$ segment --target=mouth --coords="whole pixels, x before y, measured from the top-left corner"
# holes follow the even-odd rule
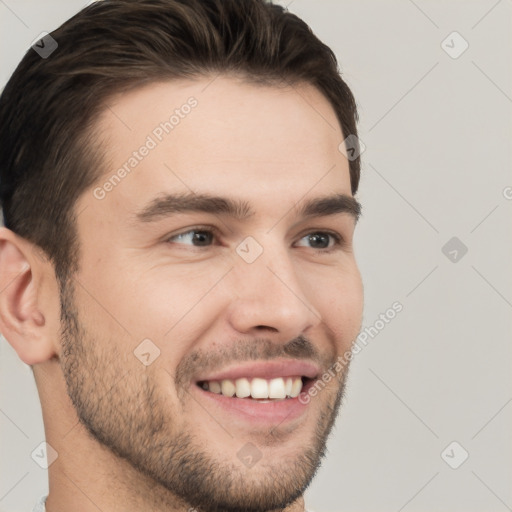
[[[309,389],[315,379],[304,376],[291,376],[287,377],[279,377],[271,379],[267,379],[259,377],[253,378],[242,377],[237,379],[209,380],[197,381],[196,385],[204,391],[230,398],[235,397],[239,399],[249,400],[264,403],[282,400],[288,400],[299,397],[300,393]]]
[[[198,400],[213,412],[215,417],[219,418],[222,422],[229,417],[229,421],[266,427],[296,420],[305,415],[310,406],[310,401],[301,400],[301,396],[308,393],[309,389],[314,385],[320,373],[317,367],[308,363],[268,362],[240,366],[224,372],[199,378],[194,382],[193,391]]]

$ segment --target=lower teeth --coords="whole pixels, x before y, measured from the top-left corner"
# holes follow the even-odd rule
[[[228,398],[236,398],[245,400],[249,400],[256,401],[264,403],[276,401],[286,400],[292,398],[288,396],[284,398],[271,398],[273,399],[265,398],[254,398],[250,396],[248,397],[240,398],[235,395],[231,397]],[[202,388],[203,389],[210,392],[208,389],[208,386],[203,385]],[[215,394],[219,394],[220,393],[215,393],[211,392],[211,393]],[[224,397],[225,395],[220,394]]]
[[[228,398],[239,398],[237,399],[256,401],[264,403],[269,402],[280,401],[289,399],[292,397],[287,396],[284,398],[271,398],[273,399],[268,398],[262,399],[264,398],[258,398],[248,397],[240,398],[235,395],[231,397]],[[224,396],[226,395],[221,395]]]

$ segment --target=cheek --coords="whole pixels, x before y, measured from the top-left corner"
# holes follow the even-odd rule
[[[363,288],[359,271],[356,269],[351,272],[339,272],[327,282],[323,289],[323,293],[317,293],[317,298],[322,318],[329,328],[336,336],[336,342],[345,349],[349,348],[357,336],[361,327],[363,307]]]
[[[210,320],[214,314],[212,302],[209,298],[209,292],[218,280],[217,272],[201,273],[188,271],[177,266],[170,273],[168,269],[154,269],[149,272],[139,272],[134,275],[126,275],[122,278],[117,279],[108,293],[108,302],[115,305],[115,310],[119,319],[130,333],[138,339],[149,338],[153,337],[163,341],[175,337],[177,333],[182,333],[185,327],[200,330],[202,324]]]
[[[158,347],[159,353],[154,365],[163,368],[172,373],[182,359],[194,346],[197,342],[207,336],[207,331],[215,324],[219,314],[219,303],[214,284],[219,280],[218,272],[187,272],[179,269],[173,273],[169,272],[151,273],[147,280],[134,281],[126,286],[126,290],[137,289],[137,300],[129,300],[124,306],[121,315],[125,320],[127,328],[140,340],[149,339]]]
[[[188,272],[176,266],[171,273],[169,266],[149,269],[131,268],[127,265],[118,267],[117,272],[105,272],[105,267],[101,268],[102,272],[80,276],[80,280],[87,292],[78,285],[76,290],[81,320],[93,340],[101,345],[110,346],[112,360],[124,367],[142,371],[157,368],[171,372],[191,347],[216,320],[215,293],[208,293],[219,279],[218,273],[223,269],[208,273]],[[162,376],[165,381],[170,376],[164,372]],[[147,368],[142,361],[150,364]]]

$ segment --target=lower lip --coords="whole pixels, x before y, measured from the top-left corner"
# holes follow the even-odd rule
[[[300,417],[307,411],[309,403],[301,403],[298,397],[279,400],[274,400],[267,402],[246,398],[230,397],[204,390],[195,384],[193,384],[194,394],[203,402],[209,403],[218,409],[221,409],[223,415],[227,414],[235,416],[243,421],[253,424],[266,426],[284,424]],[[302,390],[301,394],[303,394],[315,383],[312,381],[308,381]]]

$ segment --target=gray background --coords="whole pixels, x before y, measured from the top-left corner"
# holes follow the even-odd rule
[[[512,388],[511,384],[512,278],[511,197],[511,124],[512,2],[508,0],[437,1],[431,0],[287,1],[282,3],[303,18],[334,51],[360,106],[360,136],[366,147],[359,197],[365,212],[356,232],[356,249],[365,287],[364,327],[372,326],[396,300],[404,310],[382,329],[354,359],[346,399],[330,442],[328,456],[306,495],[307,509],[316,512],[512,511]],[[30,511],[39,495],[47,493],[47,474],[29,456],[44,438],[38,395],[29,367],[20,361],[5,340],[0,341],[0,511]],[[7,80],[26,49],[42,31],[50,31],[77,11],[85,2],[0,0],[1,86]],[[459,238],[456,254],[442,247],[453,237]],[[455,31],[470,45],[465,52],[453,59],[464,44]],[[460,463],[465,452],[470,456],[458,469],[450,468]],[[462,256],[461,242],[469,249]]]

